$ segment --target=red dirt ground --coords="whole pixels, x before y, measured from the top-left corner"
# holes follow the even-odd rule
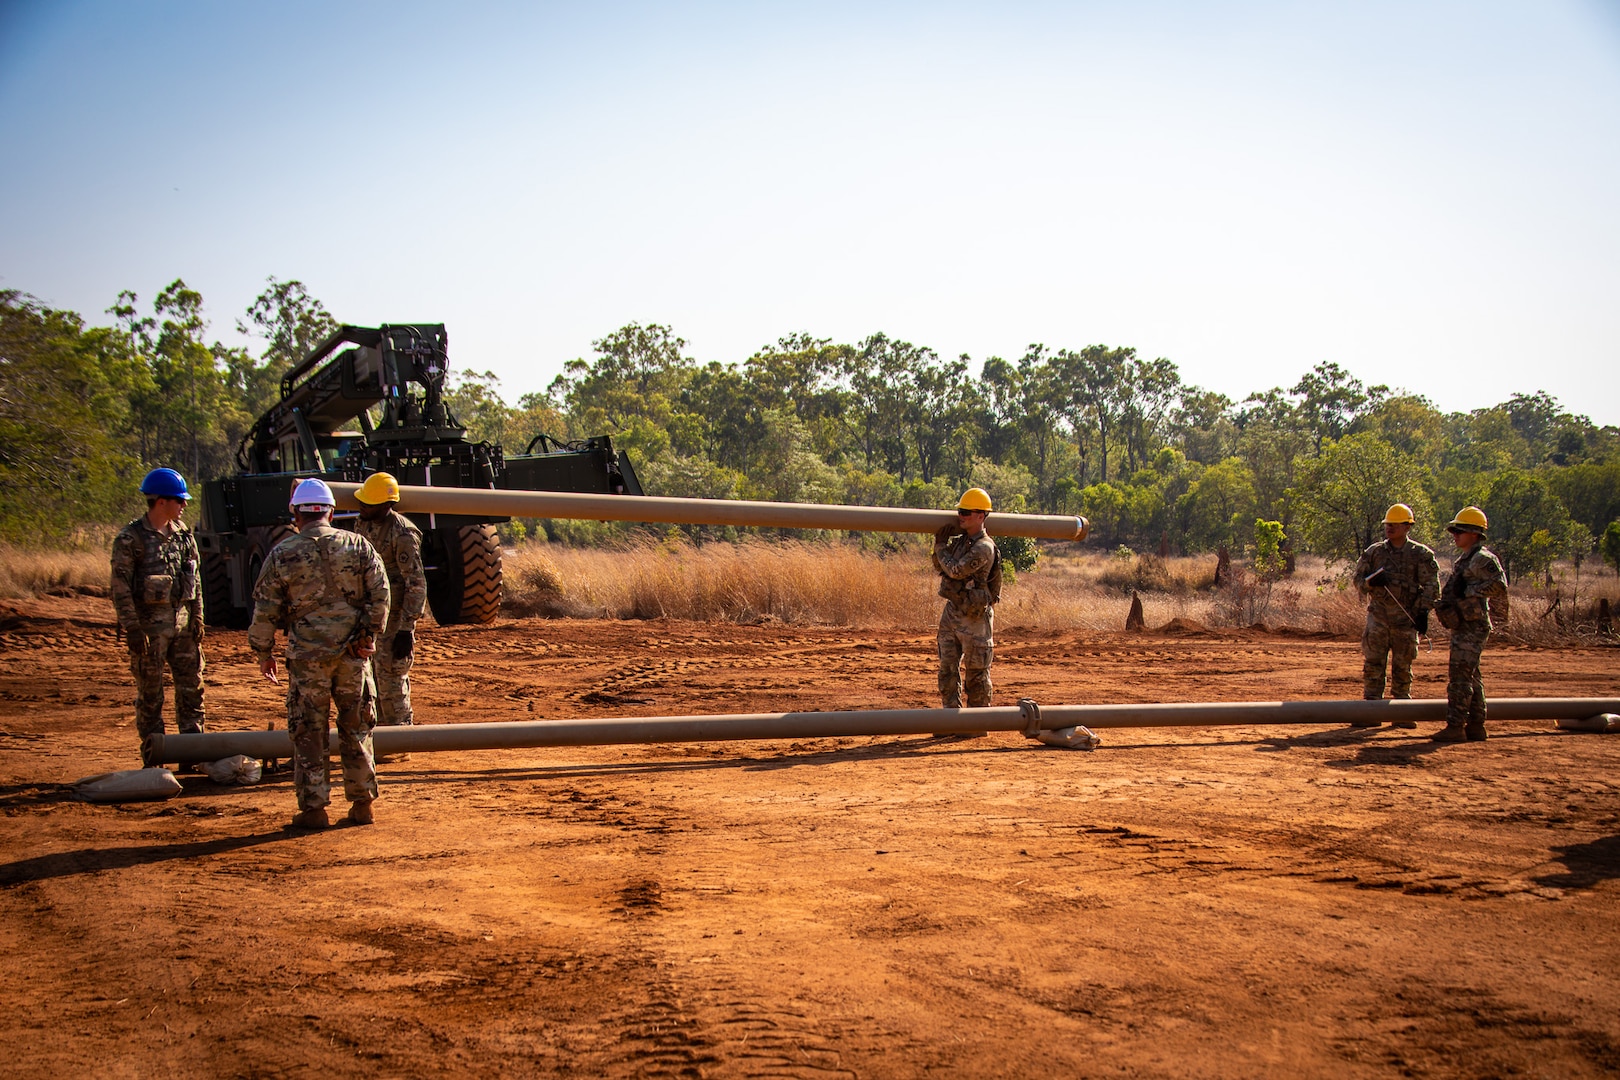
[[[0,928],[7,977],[0,991],[1,1072],[22,1076],[1045,1076],[1611,1076],[1620,1070],[1620,738],[1556,733],[1548,723],[1498,724],[1488,743],[1438,747],[1419,732],[1300,727],[1107,732],[1096,754],[1042,748],[1010,733],[962,743],[913,737],[426,754],[383,767],[376,826],[294,834],[287,774],[242,789],[187,775],[177,800],[111,807],[74,802],[64,784],[137,762],[128,679],[105,601],[85,598],[7,604],[0,612]],[[421,722],[932,706],[932,632],[569,620],[424,630],[414,695]],[[1346,698],[1360,694],[1355,642],[1254,633],[1125,635],[1001,629],[996,703]],[[1614,696],[1620,688],[1615,648],[1488,651],[1487,690],[1499,696]],[[211,727],[260,728],[281,714],[281,691],[260,680],[241,633],[217,633],[205,643]],[[1443,694],[1444,646],[1419,656],[1417,695]]]

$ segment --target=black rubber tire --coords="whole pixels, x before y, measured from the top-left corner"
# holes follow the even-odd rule
[[[257,532],[258,536],[253,540],[244,564],[245,575],[246,605],[242,608],[234,609],[234,621],[228,625],[238,628],[245,628],[251,624],[254,606],[253,595],[257,581],[270,552],[286,538],[297,532],[291,525],[275,525],[259,530],[250,530],[250,536]]]
[[[445,552],[441,571],[429,577],[429,603],[435,619],[441,625],[488,623],[496,618],[500,607],[502,591],[502,562],[498,536],[494,525],[439,529],[437,539]]]
[[[228,558],[222,555],[206,552],[201,554],[200,566],[201,586],[203,595],[205,624],[211,627],[238,629],[246,627],[250,613],[232,606]]]
[[[497,530],[492,524],[474,527],[462,527],[461,534],[463,577],[463,595],[462,614],[464,622],[482,624],[493,621],[498,615],[502,597],[502,556]]]

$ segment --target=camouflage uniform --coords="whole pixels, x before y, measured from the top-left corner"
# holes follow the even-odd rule
[[[1495,554],[1479,543],[1457,557],[1440,599],[1440,605],[1452,608],[1459,624],[1452,628],[1447,689],[1447,723],[1449,727],[1464,726],[1483,732],[1487,708],[1480,669],[1481,656],[1493,624],[1505,624],[1507,616],[1507,585],[1504,570]]]
[[[112,544],[110,593],[121,630],[131,642],[130,666],[136,685],[136,729],[142,740],[144,765],[159,764],[146,758],[146,737],[163,732],[163,675],[166,664],[174,676],[177,728],[182,733],[203,731],[204,717],[202,675],[204,668],[200,647],[202,616],[198,574],[198,551],[191,530],[177,519],[167,531],[155,529],[144,515],[123,527]],[[144,648],[133,647],[144,636]]]
[[[1413,619],[1434,606],[1437,596],[1438,567],[1433,549],[1409,539],[1397,547],[1386,539],[1369,546],[1359,559],[1354,576],[1358,589],[1368,596],[1368,614],[1361,643],[1364,660],[1364,697],[1369,700],[1380,700],[1384,694],[1386,658],[1389,666],[1391,698],[1411,698],[1412,664],[1417,654],[1418,634]],[[1366,577],[1382,568],[1384,575],[1372,585],[1366,584]]]
[[[356,520],[354,531],[369,541],[383,562],[388,580],[391,600],[386,629],[376,638],[376,651],[371,660],[377,686],[378,723],[383,726],[413,724],[409,677],[415,655],[396,660],[393,652],[396,633],[413,633],[426,604],[427,586],[421,555],[421,533],[416,525],[396,511],[391,511],[378,521]]]
[[[322,809],[330,803],[329,706],[335,700],[345,795],[351,802],[376,798],[377,792],[371,734],[375,722],[374,693],[366,660],[348,655],[349,642],[381,630],[387,619],[390,592],[382,562],[364,538],[319,523],[281,541],[266,560],[254,592],[255,614],[247,639],[262,662],[272,654],[277,627],[287,630],[288,726],[294,749],[294,787],[300,811]]]
[[[964,682],[968,707],[989,706],[992,692],[990,669],[993,658],[993,606],[1001,594],[1000,554],[986,531],[974,537],[959,532],[942,542],[936,539],[932,563],[942,577],[938,594],[947,600],[940,617],[937,640],[940,665],[938,682],[943,708],[962,708]]]

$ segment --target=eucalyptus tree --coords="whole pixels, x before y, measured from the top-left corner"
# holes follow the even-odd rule
[[[1332,362],[1322,362],[1304,375],[1288,393],[1299,399],[1298,410],[1313,433],[1316,453],[1320,453],[1325,441],[1339,439],[1348,433],[1357,417],[1389,396],[1389,388],[1382,385],[1366,386],[1339,365]]]
[[[1078,432],[1088,420],[1097,433],[1100,460],[1097,478],[1105,483],[1110,477],[1109,454],[1111,441],[1126,412],[1128,365],[1135,357],[1135,349],[1091,345],[1078,351],[1060,350],[1053,363],[1057,378],[1067,389],[1067,405],[1072,427]]]
[[[240,350],[204,341],[209,325],[203,313],[203,298],[178,278],[163,289],[154,300],[151,315],[139,314],[137,294],[125,290],[110,311],[120,320],[128,345],[150,372],[150,382],[142,381],[130,400],[144,460],[175,465],[198,479],[222,474],[232,469],[234,445],[252,420],[240,396],[232,391],[227,374],[249,362]]]
[[[1136,356],[1133,350],[1128,350],[1131,359],[1123,365],[1120,386],[1121,429],[1124,435],[1129,472],[1133,474],[1147,465],[1164,441],[1166,426],[1180,397],[1181,379],[1176,365],[1164,357],[1146,361]]]
[[[1227,395],[1193,386],[1182,386],[1179,403],[1171,417],[1168,427],[1172,439],[1188,459],[1208,465],[1224,460],[1236,453],[1239,430],[1234,418],[1235,404]]]
[[[110,521],[133,508],[132,489],[140,466],[117,440],[127,406],[123,393],[127,386],[115,334],[103,329],[85,330],[77,313],[52,309],[16,290],[0,290],[0,539],[21,543],[66,535],[81,521]]]
[[[1421,524],[1434,522],[1426,490],[1426,469],[1375,434],[1364,432],[1324,443],[1321,455],[1304,460],[1289,495],[1291,508],[1309,549],[1329,559],[1352,560],[1382,535],[1381,523],[1389,506],[1398,502],[1409,506]],[[1433,540],[1432,525],[1420,531]]]
[[[304,359],[338,328],[338,324],[319,299],[312,296],[302,282],[296,280],[280,281],[270,275],[267,287],[256,297],[236,324],[239,333],[263,339],[266,346],[257,361],[239,365],[230,370],[230,381],[248,412],[257,417],[279,397],[279,381],[284,374]]]
[[[1490,523],[1488,544],[1501,560],[1510,581],[1542,569],[1551,558],[1561,555],[1571,533],[1567,510],[1545,481],[1535,474],[1515,468],[1505,468],[1491,480],[1482,503]]]
[[[1250,469],[1261,514],[1291,524],[1287,503],[1287,491],[1294,485],[1297,466],[1309,458],[1315,447],[1313,433],[1305,417],[1279,388],[1260,394],[1251,394],[1234,415],[1238,429],[1237,454]]]
[[[589,362],[581,357],[568,362],[547,390],[559,408],[570,416],[571,427],[580,432],[612,434],[642,462],[651,461],[667,450],[686,455],[702,452],[703,418],[679,407],[679,396],[697,370],[696,362],[684,354],[686,342],[664,325],[631,323],[592,343],[596,355]]]

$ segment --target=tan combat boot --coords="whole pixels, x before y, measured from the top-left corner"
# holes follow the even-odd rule
[[[1484,722],[1479,722],[1475,723],[1471,722],[1466,725],[1464,729],[1465,734],[1468,741],[1484,741],[1488,738]]]
[[[374,821],[371,799],[361,799],[352,803],[348,812],[347,819],[350,823],[360,825],[371,825]]]
[[[327,828],[329,824],[328,814],[325,808],[315,808],[301,811],[291,820],[290,828],[301,829],[317,830]]]
[[[1467,737],[1464,725],[1449,723],[1432,736],[1433,741],[1445,743],[1456,743],[1466,741]]]

